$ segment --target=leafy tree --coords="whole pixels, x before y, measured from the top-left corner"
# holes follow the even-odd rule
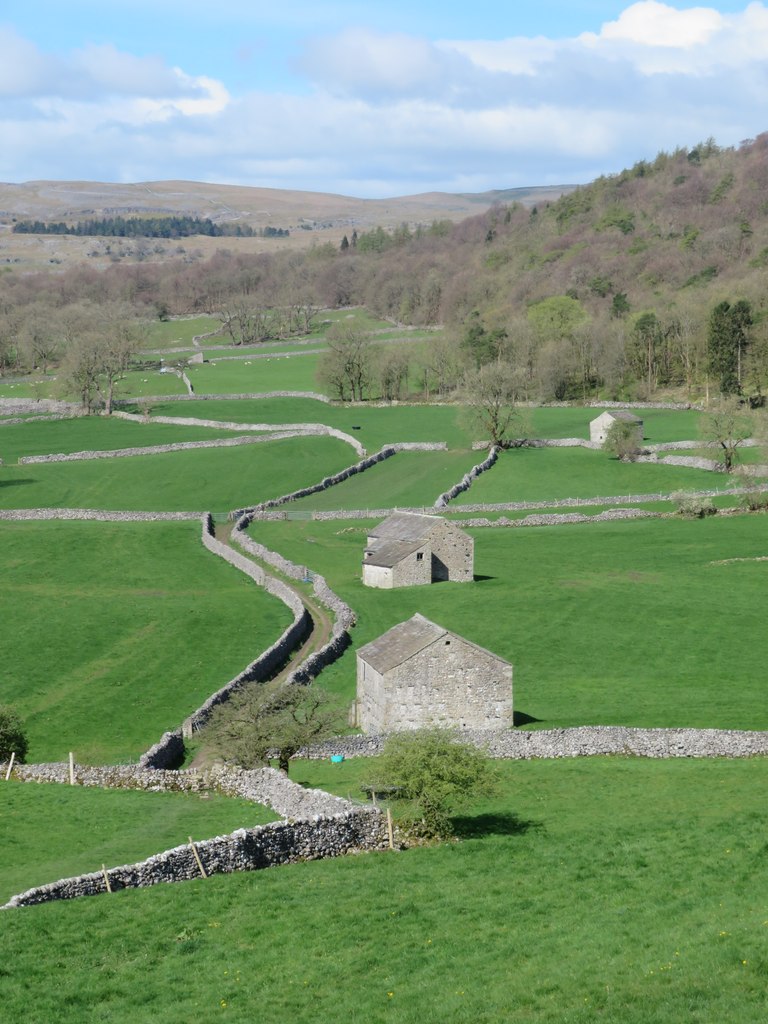
[[[214,747],[223,758],[250,769],[268,764],[270,753],[276,752],[280,768],[288,774],[290,758],[306,745],[329,737],[340,731],[346,723],[343,708],[319,687],[275,682],[246,686],[214,711],[206,730]]]
[[[429,837],[448,837],[453,833],[450,815],[468,804],[477,797],[491,795],[496,787],[497,780],[493,763],[484,751],[459,741],[455,729],[431,728],[395,734],[388,739],[371,781],[371,788],[395,790],[400,798],[411,802],[414,825],[420,833]]]
[[[566,295],[554,296],[536,303],[529,308],[528,317],[543,340],[558,340],[571,337],[576,327],[588,319],[588,315],[579,300]]]
[[[20,717],[12,707],[0,705],[0,761],[9,761],[11,754],[15,754],[15,760],[22,763],[25,759],[28,748],[28,741]]]
[[[640,453],[642,437],[641,429],[638,424],[625,420],[615,420],[611,425],[606,433],[603,449],[609,452],[618,459],[624,459],[633,460]]]
[[[645,312],[636,318],[633,328],[633,338],[635,350],[635,361],[639,370],[641,366],[645,376],[648,395],[652,394],[657,381],[660,353],[663,340],[663,333],[661,325],[655,313],[651,312]]]
[[[727,301],[723,301],[715,307],[710,316],[708,334],[708,358],[710,372],[718,379],[720,392],[726,396],[741,393],[743,360],[748,343],[749,330],[753,322],[751,306],[747,300],[740,300],[732,305]]]

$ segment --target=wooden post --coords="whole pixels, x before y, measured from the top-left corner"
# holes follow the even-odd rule
[[[75,785],[74,760],[73,752],[69,752],[69,777],[70,785]]]
[[[11,755],[5,776],[5,781],[9,780],[13,769],[15,758],[15,750]]]
[[[201,860],[197,850],[194,842],[191,836],[189,836],[189,844],[194,856],[200,871],[203,878],[207,878],[207,874]]]
[[[387,809],[387,828],[388,832],[389,848],[393,850],[394,848],[393,826],[391,810],[388,806]]]
[[[106,869],[105,864],[102,864],[102,871],[106,887],[108,893],[112,892],[111,886],[109,881],[108,874]]]

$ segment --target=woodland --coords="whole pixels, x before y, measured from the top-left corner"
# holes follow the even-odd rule
[[[6,266],[0,273],[0,374],[9,377],[79,362],[74,356],[87,335],[119,335],[123,361],[140,350],[142,325],[176,316],[214,314],[222,320],[222,333],[235,346],[302,334],[321,309],[365,306],[374,316],[417,329],[441,328],[415,354],[381,348],[353,387],[334,384],[333,360],[321,361],[320,373],[330,394],[339,398],[404,398],[409,392],[443,398],[460,389],[468,373],[490,364],[502,368],[518,399],[541,401],[601,398],[642,401],[671,396],[694,401],[716,390],[744,395],[759,405],[768,386],[768,315],[764,290],[768,252],[768,132],[735,148],[720,148],[713,140],[654,157],[537,206],[499,205],[458,223],[406,224],[395,230],[350,231],[338,245],[324,243],[299,252],[245,254],[222,247],[208,260],[184,252],[162,262],[116,262],[102,271],[80,262],[31,273]],[[72,394],[79,391],[76,372],[60,375]],[[365,348],[371,338],[353,339]]]

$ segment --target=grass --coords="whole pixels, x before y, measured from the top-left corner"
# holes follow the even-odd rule
[[[115,1024],[147,1024],[152,1021],[285,1019],[300,1024],[336,1021],[407,1024],[431,1020],[454,1024],[593,1024],[666,1024],[670,1021],[763,1023],[766,1013],[766,902],[764,789],[768,779],[767,761],[651,762],[616,759],[504,764],[502,792],[458,823],[464,840],[457,844],[299,865],[9,912],[3,919],[3,1003],[8,1017],[39,1024],[105,1020]]]
[[[161,349],[165,347],[192,346],[194,337],[217,330],[221,327],[221,320],[215,317],[205,316],[198,316],[164,321],[153,321],[148,325],[145,349]]]
[[[276,497],[344,468],[356,460],[356,455],[346,442],[325,437],[287,439],[232,448],[206,449],[120,458],[4,467],[0,481],[0,508],[70,507],[115,510],[171,511],[224,511]],[[141,428],[137,428],[134,437],[141,437]]]
[[[182,720],[275,640],[292,618],[283,604],[201,546],[198,523],[166,524],[66,523],[0,524],[0,616],[4,626],[6,671],[0,677],[0,703],[13,703],[24,720],[30,740],[29,761],[65,760],[71,750],[82,764],[133,760],[169,729],[177,728]]]
[[[735,484],[727,475],[684,467],[658,465],[651,463],[625,463],[602,452],[578,448],[523,449],[504,451],[492,469],[478,477],[469,491],[457,496],[451,507],[467,504],[530,501],[544,502],[548,500],[572,497],[586,498],[674,492],[681,489],[706,490],[727,489]]]
[[[291,502],[289,509],[310,509],[314,510],[407,507],[432,507],[437,497],[463,477],[478,461],[477,453],[465,451],[439,451],[435,452],[402,452],[328,489]]]
[[[418,611],[514,663],[515,708],[541,727],[610,724],[768,729],[764,664],[768,658],[768,636],[762,625],[768,612],[765,582],[766,518],[759,515],[697,521],[670,519],[537,528],[470,530],[475,539],[475,582],[383,591],[363,587],[358,575],[369,522],[266,522],[252,524],[251,533],[266,545],[326,576],[331,586],[359,613],[353,639],[357,648]],[[324,685],[352,700],[356,681],[352,650],[322,675]]]
[[[197,840],[276,820],[277,816],[269,809],[241,799],[232,799],[213,794],[151,793],[51,784],[11,783],[3,783],[3,858],[0,867],[0,905],[13,895],[32,887],[74,875],[135,862],[167,849],[186,843],[190,834]]]
[[[41,421],[7,425],[0,428],[0,449],[6,466],[25,456],[96,450],[114,450],[120,448],[161,445],[171,443],[225,438],[233,434],[224,430],[193,426],[189,427],[151,422],[138,423],[104,417],[83,417],[59,421]]]

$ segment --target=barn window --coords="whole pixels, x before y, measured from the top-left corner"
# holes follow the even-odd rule
[[[424,556],[424,552],[417,552],[416,556],[416,560],[418,561],[422,561]]]

